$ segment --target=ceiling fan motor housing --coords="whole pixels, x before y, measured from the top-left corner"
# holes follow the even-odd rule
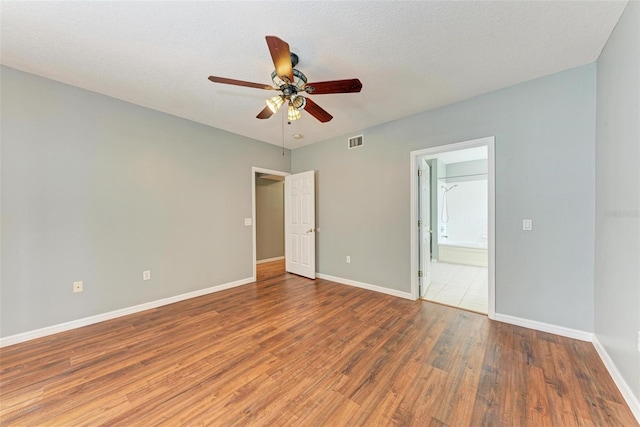
[[[271,76],[274,83],[282,92],[283,96],[287,97],[295,96],[299,91],[304,90],[307,82],[306,76],[300,71],[296,69],[292,69],[292,73],[294,77],[294,81],[289,83],[287,76],[282,77],[277,75],[277,71],[275,69],[272,73]]]
[[[281,88],[282,92],[285,97],[289,97],[293,95],[297,94],[297,90],[295,86],[291,84],[285,84],[279,87]]]

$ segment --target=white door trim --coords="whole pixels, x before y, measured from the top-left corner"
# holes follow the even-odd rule
[[[488,318],[495,319],[495,153],[495,137],[491,136],[472,140],[413,151],[410,154],[410,188],[411,194],[410,201],[411,205],[410,210],[411,262],[411,294],[413,299],[418,299],[418,277],[417,273],[419,268],[418,251],[418,241],[416,229],[417,219],[417,204],[418,197],[417,172],[416,161],[419,156],[436,154],[481,146],[487,146],[488,166],[488,284]]]
[[[256,177],[258,173],[262,173],[280,176],[287,176],[291,173],[257,167],[252,167],[251,176],[252,200],[252,277],[252,281],[257,281],[257,266],[256,268],[257,260],[256,235],[256,186],[255,188]]]
[[[418,199],[418,221],[424,222],[418,228],[418,236],[419,240],[418,249],[418,267],[422,272],[422,276],[418,280],[418,298],[424,298],[427,290],[431,284],[431,267],[429,261],[425,262],[431,258],[431,244],[432,240],[431,231],[431,168],[422,158],[416,158],[417,161],[423,165],[417,165],[418,169],[422,171],[422,176],[418,176],[418,186],[417,190],[421,196]],[[424,197],[424,192],[426,188],[429,197]]]

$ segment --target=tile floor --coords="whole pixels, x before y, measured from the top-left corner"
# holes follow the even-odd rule
[[[426,294],[425,299],[482,313],[488,313],[488,271],[487,267],[481,267],[448,263],[440,262],[431,262],[431,284],[428,288]]]

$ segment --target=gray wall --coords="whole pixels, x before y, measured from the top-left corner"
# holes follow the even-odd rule
[[[252,273],[252,232],[243,219],[251,216],[252,166],[289,171],[290,153],[283,157],[280,148],[83,90],[2,67],[2,144],[1,173],[2,209],[1,336],[7,336],[251,277]],[[72,294],[72,281],[84,280],[84,293]],[[142,270],[151,270],[152,280],[142,282]]]
[[[628,5],[598,61],[597,94],[596,172],[595,277],[595,334],[639,400],[640,398],[640,354],[637,349],[638,332],[640,328],[640,150],[640,2],[632,1]]]
[[[488,180],[488,161],[484,158],[479,160],[475,160],[446,164],[446,173],[440,178],[444,178],[447,183],[463,182],[479,180]]]
[[[494,135],[496,140],[496,312],[585,331],[593,332],[594,181],[596,66],[592,64],[531,81],[455,104],[364,130],[364,146],[354,150],[347,150],[346,136],[294,150],[292,154],[293,172],[316,169],[318,182],[317,221],[321,230],[317,235],[318,270],[322,273],[403,291],[410,292],[410,151]],[[533,231],[525,232],[521,230],[522,218],[533,218]],[[345,255],[351,255],[351,264],[345,264]]]
[[[256,253],[257,261],[284,256],[285,252],[284,243],[284,181],[277,181],[256,177]]]

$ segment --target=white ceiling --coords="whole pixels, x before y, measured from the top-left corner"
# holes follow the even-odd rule
[[[308,114],[285,128],[285,146],[295,148],[337,136],[361,133],[362,129],[556,72],[596,61],[627,1],[484,1],[472,2],[442,1],[323,2],[281,1],[242,2],[220,1],[180,2],[125,1],[23,2],[2,0],[0,60],[5,65],[269,143],[282,145],[282,114],[263,121],[255,118],[273,92],[212,83],[206,79],[211,75],[268,84],[273,66],[264,35],[280,36],[300,58],[298,68],[312,81],[359,78],[364,86],[360,94],[315,95],[313,99],[335,117],[323,125]],[[304,135],[301,140],[292,139],[295,132]]]

